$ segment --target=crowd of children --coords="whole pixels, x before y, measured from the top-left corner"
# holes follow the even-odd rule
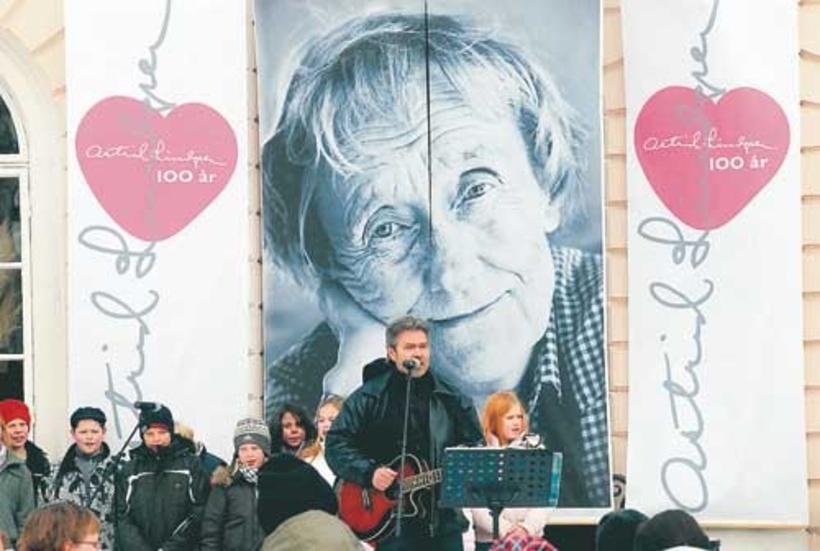
[[[314,422],[299,407],[286,405],[273,423],[274,437],[264,420],[252,418],[239,419],[234,430],[234,454],[229,464],[207,451],[201,443],[195,441],[192,429],[174,420],[171,410],[162,404],[140,410],[139,419],[140,444],[118,459],[105,442],[107,417],[101,408],[81,406],[72,413],[69,422],[73,442],[60,460],[51,465],[45,452],[30,440],[31,412],[24,402],[8,398],[0,403],[0,549],[52,549],[42,541],[63,541],[53,549],[84,549],[84,545],[100,549],[147,550],[194,549],[227,551],[260,549],[267,534],[295,513],[314,509],[315,503],[300,504],[292,492],[283,493],[280,503],[259,493],[260,479],[268,478],[278,481],[268,491],[278,495],[287,476],[321,489],[321,494],[335,502],[332,486],[333,475],[323,458],[324,436],[342,404],[340,399],[331,399],[320,406],[317,419],[321,432],[317,434]],[[48,524],[60,521],[81,523],[79,531],[46,529]],[[280,518],[264,523],[257,514],[257,502],[267,502],[268,519]],[[24,537],[24,526],[36,527],[38,538]],[[89,523],[76,514],[78,510],[89,512],[96,521]],[[285,456],[290,459],[277,459],[269,470],[263,470],[271,458]],[[278,469],[289,473],[284,479]]]
[[[262,419],[246,418],[235,423],[232,460],[227,464],[194,441],[192,430],[175,422],[170,408],[160,405],[139,412],[140,444],[120,459],[114,456],[105,441],[107,418],[97,407],[79,407],[69,418],[73,442],[60,460],[51,465],[44,451],[30,441],[31,413],[25,403],[11,399],[0,401],[0,549],[28,550],[120,549],[130,551],[182,550],[249,551],[272,549],[366,549],[336,516],[339,507],[332,488],[336,477],[324,458],[325,436],[342,407],[342,399],[330,398],[320,403],[314,422],[300,407],[285,404],[270,427]],[[654,551],[684,545],[696,550],[716,548],[693,519],[681,511],[667,511],[650,519],[635,510],[623,510],[604,515],[598,528],[596,551]],[[472,526],[465,544],[481,551],[517,544],[528,549],[555,549],[543,536],[551,509],[504,509],[499,522],[500,538],[493,540],[492,521],[488,509],[470,509],[463,511]],[[488,397],[481,419],[486,445],[495,447],[542,448],[540,437],[528,433],[525,410],[514,392],[499,392]]]

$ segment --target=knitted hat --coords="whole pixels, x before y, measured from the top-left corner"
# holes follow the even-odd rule
[[[31,417],[29,408],[24,402],[14,399],[8,399],[0,401],[0,417],[2,417],[5,423],[8,424],[17,419],[23,420],[27,425],[31,425]]]
[[[293,516],[311,510],[322,510],[334,516],[338,510],[338,504],[335,494],[329,485],[314,467],[293,455],[283,453],[275,455],[260,468],[257,487],[258,491],[257,514],[261,525],[267,535],[271,533],[282,523]]]
[[[670,509],[657,514],[639,526],[635,534],[634,551],[658,551],[686,545],[699,549],[710,549],[711,545],[708,537],[693,517],[685,511],[676,509]]]
[[[266,455],[270,456],[271,450],[271,441],[269,429],[266,423],[260,419],[252,418],[245,418],[238,421],[234,433],[234,447],[237,452],[242,444],[251,443],[258,445]]]
[[[85,420],[90,420],[98,422],[100,426],[104,428],[107,420],[104,412],[98,408],[92,407],[78,407],[72,414],[70,418],[70,424],[72,429],[76,429],[80,421]]]
[[[153,409],[142,409],[139,418],[139,423],[140,433],[143,434],[150,428],[163,428],[172,434],[174,433],[174,420],[171,411],[165,406],[157,403]]]
[[[608,513],[601,518],[596,530],[596,551],[617,551],[632,550],[636,531],[639,525],[648,519],[646,515],[634,509],[624,509]]]

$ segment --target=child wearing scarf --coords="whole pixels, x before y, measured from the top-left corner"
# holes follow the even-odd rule
[[[270,458],[271,448],[271,440],[269,430],[265,422],[259,419],[247,418],[237,422],[234,437],[235,458],[231,466],[217,468],[211,479],[212,488],[205,510],[202,526],[201,551],[240,551],[258,548],[266,536],[259,523],[256,512],[258,495],[257,486],[259,468]]]

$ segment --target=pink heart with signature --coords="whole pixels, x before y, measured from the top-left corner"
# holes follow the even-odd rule
[[[76,136],[76,153],[80,167],[91,190],[106,212],[130,235],[146,241],[160,241],[175,235],[197,217],[223,190],[232,176],[237,161],[237,143],[235,133],[223,116],[205,104],[190,103],[177,106],[164,115],[137,99],[119,96],[102,99],[86,113],[79,125]]]
[[[781,166],[789,147],[790,135],[788,119],[779,105],[764,92],[751,88],[738,88],[725,93],[716,103],[695,89],[675,86],[662,89],[653,95],[642,108],[635,125],[634,144],[640,164],[650,184],[659,198],[676,217],[691,227],[705,230],[717,228],[732,220],[771,180]]]

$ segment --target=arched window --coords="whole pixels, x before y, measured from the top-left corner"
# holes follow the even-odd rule
[[[37,443],[52,451],[62,448],[65,442],[65,417],[67,409],[67,253],[67,204],[64,89],[59,60],[48,66],[41,64],[23,40],[8,28],[0,28],[0,397],[11,396],[24,399],[35,412],[34,432]]]
[[[31,375],[27,365],[31,356],[27,338],[30,333],[27,322],[30,316],[28,307],[29,301],[24,300],[24,290],[29,288],[28,267],[29,220],[25,214],[29,211],[27,206],[28,162],[27,150],[21,138],[25,134],[21,131],[8,95],[0,87],[0,398],[12,397],[25,400],[27,387],[26,380]]]

